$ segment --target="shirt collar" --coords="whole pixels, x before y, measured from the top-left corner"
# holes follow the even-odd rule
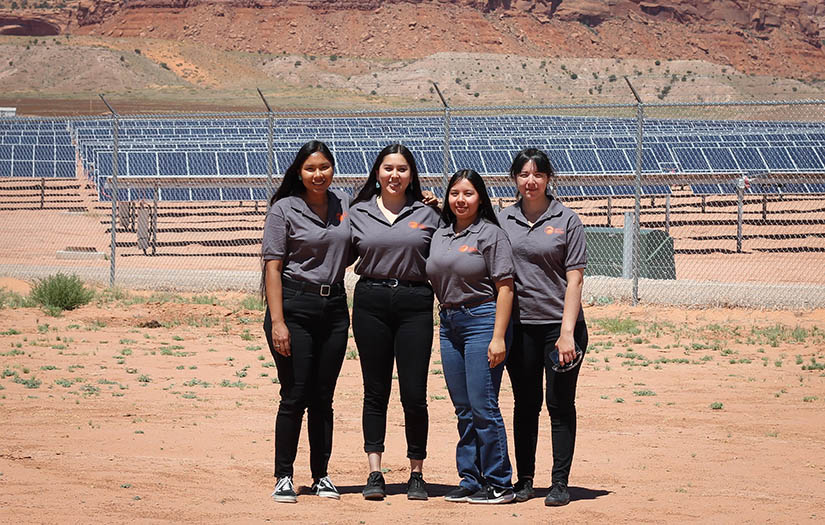
[[[480,215],[478,216],[475,221],[466,228],[459,233],[455,233],[454,228],[454,224],[447,227],[444,232],[444,236],[449,237],[459,237],[464,236],[470,234],[475,234],[479,232],[483,227],[485,222]]]
[[[382,222],[389,224],[377,203],[378,195],[373,195],[369,200],[365,202],[365,206],[358,209],[363,213],[367,213]],[[408,196],[407,201],[400,211],[398,215],[399,218],[407,214],[415,211],[424,206],[425,206],[422,202],[415,200]]]
[[[550,196],[548,196],[550,200],[548,207],[542,214],[533,224],[533,227],[551,218],[560,216],[563,214],[564,208],[562,204],[556,199]],[[529,224],[523,212],[521,198],[514,205],[509,208],[509,212],[507,218],[524,224],[524,225],[529,227]]]

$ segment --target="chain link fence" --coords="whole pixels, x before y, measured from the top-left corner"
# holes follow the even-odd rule
[[[485,176],[493,202],[500,207],[514,203],[514,186],[505,174],[515,153],[528,145],[546,150],[556,168],[555,195],[579,215],[587,228],[589,261],[585,282],[585,301],[623,300],[672,304],[807,308],[825,306],[825,206],[825,101],[776,101],[686,104],[656,103],[491,107],[451,107],[444,99],[441,107],[380,111],[376,110],[177,115],[117,115],[55,119],[16,118],[0,120],[0,220],[3,224],[0,248],[0,275],[29,279],[63,271],[103,285],[201,291],[223,289],[257,291],[260,277],[260,242],[268,199],[301,144],[312,138],[328,142],[337,160],[334,186],[352,194],[360,188],[377,153],[387,144],[400,141],[414,152],[424,186],[442,197],[447,176],[460,168],[474,168]]]

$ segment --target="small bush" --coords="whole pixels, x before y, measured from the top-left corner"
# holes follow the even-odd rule
[[[0,288],[0,308],[6,308],[6,307],[14,309],[16,308],[32,306],[32,301],[28,298],[24,297],[18,293],[10,291],[5,288]]]
[[[88,303],[94,298],[94,292],[85,288],[83,282],[75,275],[67,275],[59,273],[38,281],[32,289],[30,296],[33,301],[49,309],[71,310]]]

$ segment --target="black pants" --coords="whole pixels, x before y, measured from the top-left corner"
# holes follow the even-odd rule
[[[362,422],[366,453],[383,452],[386,432],[387,411],[392,382],[393,363],[396,362],[401,401],[404,412],[408,459],[425,459],[428,431],[427,383],[433,335],[433,290],[428,286],[400,286],[393,288],[360,280],[355,287],[353,310],[353,334],[358,348],[364,386],[364,398]]]
[[[332,448],[333,426],[333,395],[345,354],[348,336],[349,318],[345,294],[323,297],[305,292],[299,292],[284,288],[283,293],[283,305],[285,322],[290,334],[292,356],[286,357],[274,351],[272,340],[272,323],[269,309],[267,309],[264,322],[264,330],[269,347],[275,361],[280,382],[280,399],[275,428],[275,477],[292,476],[304,412],[307,411],[307,424],[310,449],[310,463],[312,478],[317,479],[327,475],[327,468]]]
[[[514,394],[514,444],[518,479],[533,478],[535,474],[535,463],[540,413],[542,405],[542,374],[546,376],[546,403],[550,415],[553,458],[552,481],[567,483],[574,453],[576,430],[576,417],[575,398],[578,375],[581,365],[565,373],[553,372],[549,353],[555,350],[555,344],[559,337],[561,322],[539,325],[514,324],[513,344],[506,364]],[[585,321],[579,321],[574,328],[574,341],[585,351],[589,340]]]

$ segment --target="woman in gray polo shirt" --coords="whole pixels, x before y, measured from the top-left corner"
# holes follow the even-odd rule
[[[583,225],[576,213],[563,205],[548,192],[548,183],[554,172],[547,155],[539,150],[529,147],[515,156],[510,171],[520,198],[515,204],[502,210],[498,218],[511,243],[515,265],[516,302],[513,344],[507,365],[514,393],[514,444],[518,477],[516,496],[518,501],[526,501],[534,495],[533,484],[540,412],[542,404],[542,374],[546,381],[546,403],[550,415],[553,456],[552,484],[544,505],[557,506],[569,503],[568,481],[574,450],[576,431],[575,393],[580,364],[588,343],[587,330],[581,306],[582,281],[587,258]]]
[[[411,474],[407,486],[407,499],[426,500],[428,496],[422,473],[423,462],[426,456],[428,429],[427,383],[432,342],[433,291],[427,280],[425,265],[432,235],[439,225],[439,212],[422,202],[423,197],[414,156],[404,145],[394,144],[384,148],[377,156],[365,184],[352,203],[350,213],[353,248],[359,258],[354,271],[361,276],[355,288],[352,317],[354,338],[358,347],[364,387],[362,425],[370,472],[363,494],[365,499],[380,500],[385,497],[386,488],[381,466],[386,430],[388,403],[392,384],[393,364],[396,364]]]
[[[499,226],[482,178],[474,170],[461,170],[453,175],[446,189],[447,204],[441,213],[445,226],[434,232],[426,267],[427,273],[440,303],[440,349],[444,375],[458,421],[459,440],[456,449],[456,461],[461,484],[444,498],[448,501],[478,503],[505,503],[515,499],[511,481],[512,470],[508,455],[506,433],[498,402],[501,379],[510,338],[510,320],[513,298],[513,263],[510,245],[505,234]]]
[[[328,476],[327,468],[332,448],[333,424],[333,394],[347,346],[349,318],[343,279],[346,266],[351,262],[351,248],[348,200],[343,194],[329,190],[334,170],[334,158],[325,144],[311,140],[300,149],[273,198],[266,218],[262,246],[264,265],[264,288],[267,305],[264,323],[266,338],[277,368],[281,396],[275,426],[275,475],[277,482],[272,497],[276,502],[297,502],[293,479],[293,469],[304,412],[307,411],[307,425],[310,448],[310,465],[313,482],[311,489],[317,496],[338,499],[340,494]]]

